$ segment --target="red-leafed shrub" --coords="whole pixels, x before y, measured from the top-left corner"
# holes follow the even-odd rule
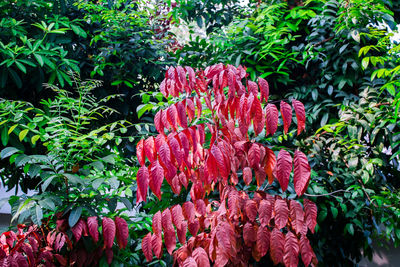
[[[65,219],[58,219],[56,229],[49,231],[44,227],[31,226],[24,233],[25,225],[18,225],[18,232],[9,231],[0,235],[0,266],[11,267],[39,266],[44,263],[44,266],[96,266],[104,253],[108,263],[111,264],[113,257],[114,240],[115,238],[120,249],[124,249],[127,245],[129,232],[127,223],[124,219],[117,217],[113,220],[104,216],[102,220],[102,231],[103,243],[100,243],[99,224],[97,217],[93,216],[86,219],[81,218],[71,229]],[[86,242],[82,241],[85,237]]]
[[[306,198],[301,202],[267,194],[260,188],[266,180],[270,185],[277,178],[283,192],[288,188],[292,171],[295,191],[299,197],[304,194],[310,180],[310,168],[306,155],[297,150],[293,153],[281,149],[276,158],[275,149],[254,141],[259,134],[272,135],[278,130],[279,112],[275,104],[267,103],[269,95],[269,87],[267,81],[259,77],[258,83],[248,80],[245,69],[241,67],[225,66],[218,64],[196,72],[190,67],[170,67],[159,88],[164,96],[181,97],[179,101],[165,109],[158,111],[154,119],[155,126],[159,134],[140,141],[137,145],[137,156],[141,166],[137,175],[137,202],[146,200],[148,188],[160,199],[162,195],[161,188],[164,178],[171,187],[174,193],[179,194],[182,187],[190,187],[191,201],[167,209],[154,215],[153,220],[153,233],[149,233],[142,239],[142,249],[147,260],[151,261],[154,255],[159,258],[162,256],[163,239],[168,253],[174,256],[175,265],[184,266],[210,266],[210,261],[217,266],[247,266],[250,259],[258,261],[268,253],[275,264],[282,263],[286,266],[298,266],[299,255],[306,266],[317,264],[317,260],[307,237],[308,230],[315,232],[317,209],[315,204]],[[305,128],[305,113],[303,104],[296,100],[291,100],[297,119],[297,131],[299,135]],[[280,106],[284,131],[286,135],[292,120],[292,107],[282,100]],[[246,186],[256,180],[258,191],[253,192],[240,191],[236,187],[241,176]],[[210,199],[206,197],[218,190],[219,199]],[[182,244],[176,251],[176,239]],[[192,237],[186,240],[187,230]]]

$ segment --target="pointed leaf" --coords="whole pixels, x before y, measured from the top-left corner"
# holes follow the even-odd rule
[[[114,221],[110,218],[104,217],[102,220],[103,236],[104,240],[104,244],[105,248],[111,249],[113,245],[114,240],[116,231],[116,229]]]
[[[299,251],[299,243],[297,238],[293,233],[289,231],[286,235],[285,238],[284,252],[284,256],[283,261],[286,267],[297,267],[298,265],[299,257],[298,259]]]
[[[159,211],[156,213],[155,213],[152,219],[152,229],[154,234],[159,234],[161,235],[162,226],[161,221],[161,212]]]
[[[298,196],[300,196],[304,194],[308,186],[310,178],[311,173],[311,169],[308,162],[307,158],[305,154],[298,150],[296,150],[294,156],[294,187],[296,192]]]
[[[147,192],[149,183],[149,171],[147,167],[145,166],[141,166],[138,171],[137,174],[137,203],[141,202],[142,201],[146,201],[147,196]]]
[[[164,177],[164,171],[163,167],[159,164],[158,160],[157,160],[152,163],[150,172],[149,183],[150,188],[155,195],[156,195],[159,200],[161,200],[161,187]]]
[[[258,213],[259,211],[259,219],[262,226],[270,225],[269,224],[271,219],[273,208],[273,207],[270,201],[266,200],[261,200],[259,206]]]
[[[192,256],[195,260],[198,266],[203,267],[210,267],[210,264],[208,256],[206,252],[202,247],[197,247],[199,248],[194,249],[192,253]]]
[[[253,168],[257,170],[260,162],[260,148],[258,144],[255,143],[254,142],[249,150],[248,155],[249,165]]]
[[[313,234],[317,223],[317,207],[315,203],[307,199],[304,199],[303,205],[304,203],[305,220],[308,227],[311,231]]]
[[[147,261],[150,262],[151,262],[153,257],[152,248],[152,237],[151,233],[149,233],[143,238],[142,243],[142,250],[145,256]]]
[[[90,236],[92,237],[95,243],[97,243],[99,239],[98,224],[97,218],[96,216],[92,216],[87,218],[87,223]]]
[[[271,258],[276,266],[279,263],[283,262],[284,249],[285,239],[284,235],[281,231],[276,228],[275,227],[272,231],[271,235],[270,244],[270,252]]]
[[[116,234],[117,242],[120,248],[123,249],[127,246],[128,238],[129,234],[129,230],[127,222],[122,218],[118,217],[116,217],[115,220],[116,230]]]
[[[305,114],[305,110],[304,106],[301,102],[294,99],[293,98],[292,102],[296,115],[298,128],[297,132],[298,136],[305,128],[305,120],[306,122]]]
[[[278,229],[281,229],[287,225],[289,212],[286,200],[278,199],[275,202],[274,208],[275,214],[274,219],[275,217],[275,224]]]
[[[289,183],[290,175],[290,174],[292,170],[292,158],[288,151],[282,150],[279,151],[276,167],[276,176],[281,186],[283,193],[287,188]]]
[[[154,251],[155,256],[159,259],[161,259],[163,253],[162,252],[162,238],[161,233],[157,234],[154,234],[153,233],[151,242],[153,253]]]
[[[269,86],[268,82],[264,79],[260,77],[259,79],[258,77],[258,81],[261,93],[261,97],[262,101],[264,98],[265,102],[268,102],[269,92]]]
[[[260,226],[257,232],[257,239],[256,244],[261,257],[265,256],[270,246],[270,232],[267,227]]]
[[[302,235],[300,239],[300,251],[302,260],[305,266],[307,267],[310,265],[314,257],[316,261],[316,259],[315,255],[312,249],[308,239],[304,236]]]
[[[292,117],[292,111],[291,106],[287,103],[283,101],[281,101],[280,104],[280,109],[282,116],[282,118],[284,126],[284,133],[287,134],[291,123]]]
[[[176,247],[176,237],[175,232],[173,227],[171,228],[170,228],[165,231],[164,232],[164,237],[165,245],[169,254],[172,255],[173,252]]]
[[[137,158],[139,162],[139,164],[143,166],[145,163],[144,145],[144,140],[142,139],[137,143],[136,150]]]
[[[251,168],[247,167],[246,166],[243,170],[243,179],[246,185],[249,185],[251,183],[252,179],[252,173]]]
[[[256,242],[257,236],[256,230],[254,228],[253,224],[248,222],[244,225],[243,230],[243,236],[244,242],[248,247],[252,247],[253,243]]]
[[[268,104],[266,108],[266,125],[267,135],[269,134],[273,135],[276,132],[278,124],[279,113],[277,107],[273,104]]]

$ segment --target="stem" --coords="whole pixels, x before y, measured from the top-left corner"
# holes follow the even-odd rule
[[[334,192],[324,194],[316,195],[304,193],[305,196],[314,197],[329,196],[333,195],[340,192],[347,192],[347,190],[341,189],[340,190],[332,191]]]

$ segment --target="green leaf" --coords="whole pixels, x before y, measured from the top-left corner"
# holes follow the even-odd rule
[[[77,175],[66,173],[62,174],[66,177],[67,177],[68,181],[75,185],[78,184],[84,185],[84,183],[82,179]]]
[[[23,64],[18,61],[15,61],[16,66],[24,73],[26,74],[26,68]]]
[[[349,223],[347,225],[346,223],[345,230],[346,231],[351,235],[354,235],[354,228],[353,224]]]
[[[45,192],[47,188],[54,179],[54,178],[58,177],[55,175],[51,175],[53,176],[48,177],[43,183],[41,186],[43,192]]]
[[[36,205],[36,209],[35,207],[36,212],[37,224],[38,222],[39,226],[41,225],[41,221],[43,218],[43,212],[41,207],[39,206],[41,205]]]
[[[10,135],[13,131],[18,125],[19,124],[14,124],[16,125],[11,126],[9,130],[8,131],[8,135]]]
[[[38,139],[39,141],[40,135],[34,135],[33,137],[32,135],[31,141],[34,146],[37,141]]]
[[[82,207],[76,207],[72,209],[68,219],[68,224],[69,222],[70,227],[73,227],[78,221],[81,216],[82,211]]]
[[[92,186],[94,190],[97,190],[104,181],[106,179],[100,178],[98,179],[97,179],[92,182]]]
[[[4,147],[5,146],[8,144],[9,137],[7,128],[6,126],[2,128],[1,136],[1,140]]]
[[[368,67],[369,61],[369,57],[365,57],[364,59],[363,57],[361,64],[362,62],[362,66],[364,70],[365,69]]]
[[[7,147],[3,149],[0,154],[1,155],[1,159],[7,158],[8,157],[16,153],[17,152],[21,151],[20,150],[14,147]]]
[[[29,131],[29,129],[26,129],[22,130],[19,134],[19,139],[22,143],[22,141],[26,136]]]
[[[44,63],[42,56],[38,54],[34,54],[34,56],[41,67],[43,67]]]
[[[332,206],[331,205],[331,210],[333,218],[336,219],[337,215],[338,215],[338,209]]]

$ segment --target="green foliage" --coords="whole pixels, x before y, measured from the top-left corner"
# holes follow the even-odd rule
[[[35,134],[28,140],[39,142],[44,148],[44,154],[28,154],[22,149],[8,147],[2,150],[1,156],[17,168],[22,169],[26,176],[32,179],[36,177],[40,179],[40,183],[35,187],[39,194],[32,196],[12,197],[10,201],[14,211],[14,219],[18,218],[22,221],[29,217],[36,223],[40,225],[42,218],[52,218],[52,214],[60,212],[67,213],[71,227],[83,214],[90,215],[103,214],[105,208],[113,215],[119,202],[124,203],[128,209],[132,209],[133,197],[131,184],[135,173],[135,168],[127,168],[125,160],[119,154],[117,146],[121,141],[120,133],[126,132],[126,122],[122,121],[106,124],[100,122],[115,111],[103,105],[110,97],[99,101],[93,97],[92,90],[100,83],[96,81],[81,82],[77,76],[71,76],[78,94],[74,96],[66,91],[52,86],[57,95],[54,100],[42,100],[43,110],[35,109],[35,116],[31,118],[25,114],[24,121],[20,119],[12,131],[8,130],[7,134],[18,135],[20,142],[28,138],[29,133]],[[25,185],[24,178],[17,182],[13,181],[5,175],[2,182],[10,188],[18,184]],[[25,105],[30,105],[18,103],[15,113],[23,115]],[[21,124],[30,121],[27,125]],[[18,133],[19,128],[24,129]]]

